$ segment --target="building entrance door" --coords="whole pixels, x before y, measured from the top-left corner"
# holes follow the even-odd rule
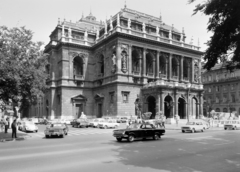
[[[185,119],[186,117],[186,110],[185,105],[186,103],[184,99],[183,98],[179,98],[178,101],[178,114],[180,118],[181,119]]]
[[[156,101],[154,97],[153,96],[149,96],[151,97],[148,97],[147,102],[148,100],[148,112],[151,112],[152,113],[150,119],[154,119],[156,114]]]
[[[97,117],[100,118],[103,116],[102,113],[102,104],[99,103],[98,106],[98,110]]]
[[[76,104],[75,109],[76,114],[75,114],[78,119],[81,115],[81,112],[83,112],[83,105],[81,104]]]

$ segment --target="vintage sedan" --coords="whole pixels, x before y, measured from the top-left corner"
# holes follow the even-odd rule
[[[30,132],[28,131],[33,132],[38,132],[38,128],[36,124],[34,122],[30,121],[21,121],[20,125],[18,127],[19,130],[21,131]]]
[[[132,124],[125,129],[114,130],[113,133],[113,135],[119,142],[123,140],[121,139],[125,139],[129,141],[129,142],[133,142],[136,139],[144,139],[151,138],[155,140],[159,140],[161,137],[161,136],[165,134],[165,129],[159,129],[155,128],[155,126],[151,124],[139,124],[135,123],[133,124]]]
[[[105,122],[106,120],[102,118],[95,118],[97,119],[93,119],[89,124],[89,127],[94,127],[94,128],[98,127],[98,124],[102,122]]]
[[[61,136],[62,138],[66,135],[67,135],[69,130],[67,125],[64,123],[53,123],[49,125],[44,132],[45,133],[45,137],[48,138],[54,136],[59,136],[57,137]]]
[[[108,129],[109,128],[118,128],[120,124],[116,122],[118,121],[117,120],[111,119],[110,121],[110,119],[104,122],[100,122],[98,125],[98,128]]]
[[[206,124],[205,126],[202,122],[196,121],[189,121],[191,122],[187,122],[186,125],[182,126],[181,129],[183,133],[188,131],[194,133],[198,131],[199,131],[203,132],[206,128]]]
[[[72,127],[81,128],[83,127],[88,128],[89,124],[88,120],[86,119],[78,119],[74,122],[76,123],[73,123]]]
[[[234,130],[240,129],[240,121],[234,121],[236,120],[232,121],[226,121],[226,123],[224,125],[224,129],[227,130],[227,129]]]

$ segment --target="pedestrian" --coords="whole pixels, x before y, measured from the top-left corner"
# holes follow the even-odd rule
[[[5,125],[5,133],[7,133],[9,126],[9,118],[6,118]]]
[[[15,118],[11,125],[12,131],[12,138],[17,138],[17,123]]]
[[[2,117],[0,123],[0,128],[2,132],[4,132],[5,120],[3,116]]]
[[[163,115],[162,120],[162,127],[165,128],[165,125],[166,117],[167,116]]]

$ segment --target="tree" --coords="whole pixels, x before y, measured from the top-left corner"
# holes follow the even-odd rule
[[[47,55],[41,50],[42,42],[36,42],[36,43],[32,41],[33,31],[29,30],[24,27],[17,28],[17,27],[9,29],[5,26],[1,26],[0,29],[0,102],[2,102],[2,105],[12,102],[15,104],[20,104],[20,110],[27,106],[33,104],[36,100],[37,96],[43,95],[43,93],[47,88],[46,84],[46,80],[48,76],[45,71],[45,67],[47,64]]]
[[[204,58],[206,62],[204,66],[205,69],[209,70],[220,60],[227,63],[227,69],[231,70],[235,68],[240,68],[240,9],[240,0],[208,0],[200,4],[196,5],[193,15],[198,12],[202,12],[206,15],[210,16],[207,28],[209,31],[213,32],[213,35],[207,43],[208,47],[205,53]],[[189,0],[189,4],[195,1],[197,0]]]

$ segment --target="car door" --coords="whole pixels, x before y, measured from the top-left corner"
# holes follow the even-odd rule
[[[152,137],[154,135],[153,126],[151,124],[147,124],[145,127],[145,138],[150,137]]]

